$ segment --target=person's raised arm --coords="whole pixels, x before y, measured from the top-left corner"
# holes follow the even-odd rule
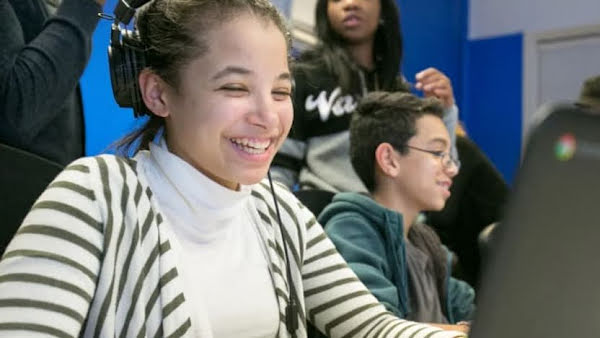
[[[0,0],[0,79],[0,133],[15,145],[29,142],[54,119],[67,98],[76,86],[90,56],[91,44],[91,36],[99,19],[97,13],[101,11],[105,0],[63,0],[55,15],[43,22],[44,1],[14,1],[15,7],[7,0]],[[18,19],[24,17],[31,22],[25,24]],[[42,27],[36,26],[35,18]],[[40,8],[31,7],[36,4]]]

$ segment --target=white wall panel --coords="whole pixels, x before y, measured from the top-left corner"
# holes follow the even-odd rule
[[[316,43],[317,40],[313,34],[314,26],[314,13],[317,0],[293,0],[291,7],[291,15],[292,33],[295,40],[304,45],[308,45]]]
[[[469,38],[474,39],[504,35],[519,32],[538,32],[575,27],[585,25],[600,24],[600,0],[469,0]]]
[[[314,11],[317,0],[296,0],[292,1],[291,12],[292,20],[312,27],[314,26]]]

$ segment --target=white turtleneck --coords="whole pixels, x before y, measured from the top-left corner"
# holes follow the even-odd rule
[[[172,246],[179,258],[178,270],[183,281],[184,293],[192,314],[192,327],[203,327],[212,328],[211,332],[195,332],[196,336],[233,337],[275,337],[279,323],[279,313],[264,246],[258,234],[258,214],[252,204],[249,186],[241,186],[240,191],[233,191],[215,182],[169,151],[163,139],[158,145],[150,144],[150,157],[145,166],[149,184],[164,216],[169,237],[173,238]],[[202,318],[207,318],[211,323],[206,323]]]

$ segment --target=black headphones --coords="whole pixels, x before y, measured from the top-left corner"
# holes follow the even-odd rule
[[[114,21],[111,28],[110,44],[108,48],[108,54],[111,83],[114,96],[116,101],[120,107],[128,107],[133,108],[136,117],[148,112],[142,99],[138,81],[139,72],[146,66],[145,47],[139,38],[139,33],[135,30],[129,30],[125,27],[131,20],[137,9],[151,0],[133,0],[130,5],[126,0],[119,0],[114,12]]]

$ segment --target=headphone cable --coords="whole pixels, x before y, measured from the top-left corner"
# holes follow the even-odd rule
[[[298,312],[297,305],[292,294],[295,290],[295,289],[291,274],[291,266],[288,255],[287,245],[283,233],[283,227],[277,200],[272,180],[270,171],[268,171],[268,178],[273,199],[282,239],[284,250],[284,255],[286,263],[286,271],[288,282],[288,288],[289,300],[285,310],[286,322],[286,326],[289,333],[295,338],[295,332],[298,327]]]

